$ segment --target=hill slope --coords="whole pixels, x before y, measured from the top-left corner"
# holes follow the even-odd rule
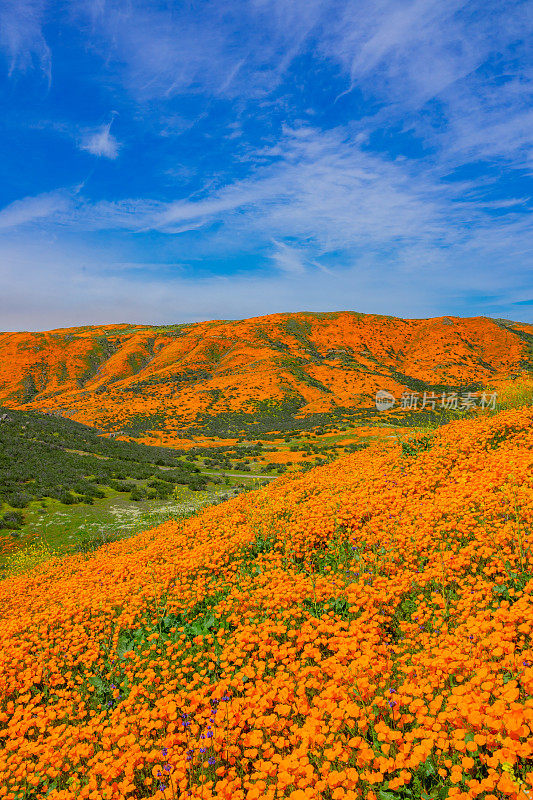
[[[0,528],[18,528],[22,522],[22,513],[12,509],[24,509],[31,501],[55,498],[66,504],[92,503],[95,497],[103,497],[102,487],[110,487],[120,491],[134,492],[137,484],[130,481],[150,481],[154,496],[165,498],[177,483],[186,484],[195,488],[203,488],[206,479],[198,475],[198,469],[185,461],[178,459],[173,451],[162,448],[148,447],[141,444],[120,442],[102,438],[92,429],[79,423],[31,411],[8,410],[0,407]]]
[[[533,786],[533,547],[533,411],[529,409],[445,425],[420,452],[362,452],[208,510],[184,523],[173,522],[102,549],[89,559],[70,557],[44,565],[38,572],[0,582],[0,738],[0,781],[5,797],[46,797],[50,800],[148,798],[230,800],[392,800],[432,798],[529,800]]]
[[[491,379],[514,375],[533,368],[533,325],[483,318],[444,318],[409,320],[348,312],[280,314],[239,321],[218,321],[163,327],[117,325],[68,329],[37,333],[0,333],[0,402],[10,406],[51,410],[106,431],[123,431],[137,437],[152,431],[177,431],[185,427],[223,429],[232,418],[237,429],[252,421],[265,421],[265,429],[277,429],[284,418],[372,404],[376,389],[387,389],[399,397],[405,388],[422,391],[474,387]]]

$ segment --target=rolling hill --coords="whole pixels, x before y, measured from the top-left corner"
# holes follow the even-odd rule
[[[299,419],[320,418],[333,412],[341,416],[362,408],[372,409],[375,391],[384,388],[399,397],[405,389],[416,391],[472,390],[491,381],[533,370],[533,325],[481,317],[469,318],[447,317],[411,320],[349,312],[280,314],[235,321],[215,321],[171,326],[121,325],[95,326],[39,332],[0,333],[0,403],[11,408],[29,408],[58,413],[106,432],[119,432],[148,442],[153,434],[164,432],[166,439],[192,432],[221,436],[251,428],[254,433],[284,429]]]

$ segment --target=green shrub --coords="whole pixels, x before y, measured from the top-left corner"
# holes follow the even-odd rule
[[[61,491],[58,499],[64,504],[67,505],[75,504],[77,502],[77,498],[73,494],[71,491]]]
[[[24,517],[22,513],[15,511],[4,513],[4,515],[0,519],[0,528],[15,530],[20,529],[24,523]]]
[[[113,487],[116,491],[123,492],[129,492],[133,491],[136,487],[133,482],[118,481],[114,483]]]
[[[423,436],[418,436],[410,437],[408,440],[401,443],[402,456],[415,456],[419,453],[430,449],[433,438],[434,437],[430,434]]]
[[[31,496],[24,492],[20,492],[15,494],[10,497],[9,502],[10,505],[15,508],[26,508],[31,500]]]

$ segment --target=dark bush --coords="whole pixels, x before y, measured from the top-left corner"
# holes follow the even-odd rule
[[[0,528],[16,530],[20,529],[24,523],[24,517],[22,513],[14,511],[5,513],[0,519]]]
[[[71,505],[77,503],[77,498],[69,491],[64,491],[60,493],[58,500],[66,505]]]
[[[23,508],[27,507],[32,498],[31,496],[24,492],[20,492],[12,495],[9,500],[10,505],[15,508]]]

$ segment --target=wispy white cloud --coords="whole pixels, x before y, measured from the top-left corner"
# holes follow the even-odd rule
[[[443,159],[449,163],[466,163],[483,159],[490,162],[507,162],[510,166],[531,168],[533,155],[533,112],[530,107],[533,100],[533,81],[514,81],[512,86],[480,88],[475,97],[472,92],[456,91],[449,99],[450,114],[448,126],[437,137],[443,148]]]
[[[8,72],[10,76],[15,76],[20,72],[25,72],[36,66],[41,71],[49,86],[51,82],[51,53],[42,31],[45,10],[47,5],[46,0],[3,0],[0,4],[0,53],[4,53],[8,66]]]
[[[216,3],[163,5],[134,0],[126,5],[118,0],[99,0],[91,3],[84,0],[70,0],[70,13],[78,24],[90,24],[92,43],[105,59],[108,75],[115,74],[137,98],[168,97],[185,91],[206,92],[212,96],[247,97],[265,96],[271,92],[321,19],[328,4],[315,0],[289,2],[285,0],[220,0]]]
[[[119,229],[137,231],[158,230],[172,235],[216,223],[223,226],[237,247],[245,245],[248,237],[262,237],[266,244],[274,240],[281,242],[297,237],[312,244],[315,250],[323,253],[333,249],[370,244],[379,247],[394,241],[433,233],[443,234],[443,216],[450,213],[448,202],[453,196],[452,189],[440,189],[423,174],[418,176],[405,162],[395,162],[364,151],[358,141],[351,140],[344,128],[324,133],[311,128],[286,129],[280,146],[285,156],[256,170],[252,177],[207,192],[206,196],[167,203],[149,199],[136,199],[90,203],[79,196],[69,205],[54,205],[44,196],[41,217],[47,212],[51,222],[79,230]],[[20,203],[35,204],[35,198]]]
[[[272,241],[276,246],[274,258],[278,265],[296,272],[298,261],[323,259],[333,253],[352,250],[399,254],[414,243],[424,242],[427,248],[449,247],[473,236],[477,230],[493,224],[492,210],[501,208],[511,220],[527,197],[489,202],[468,198],[477,184],[441,181],[437,170],[402,159],[386,158],[364,148],[359,137],[351,137],[344,127],[325,133],[309,126],[296,129],[287,128],[279,146],[284,155],[256,170],[251,177],[209,190],[204,195],[167,203],[147,198],[112,201],[88,202],[80,193],[55,193],[19,201],[0,213],[5,228],[20,218],[28,223],[47,218],[47,223],[76,231],[120,230],[137,232],[158,231],[174,237],[205,227],[202,244],[207,254],[220,246],[238,253],[256,245],[272,250]]]
[[[282,242],[273,240],[273,244],[277,247],[272,254],[271,258],[275,266],[286,273],[300,275],[305,272],[305,257],[299,248],[292,247]]]
[[[0,230],[6,230],[16,228],[45,219],[56,218],[67,211],[72,203],[69,193],[63,190],[43,194],[33,197],[23,198],[12,203],[0,210]]]
[[[30,226],[35,233],[44,229],[55,235],[62,231],[80,232],[124,230],[135,231],[153,227],[154,220],[160,216],[165,207],[161,202],[147,200],[101,201],[94,203],[85,200],[81,194],[82,185],[71,189],[64,189],[18,200],[10,204],[0,211],[0,230],[7,230],[17,228],[23,225]]]
[[[364,0],[356,5],[347,4],[327,32],[322,44],[328,57],[338,59],[351,79],[348,90],[359,87],[400,103],[418,107],[456,81],[473,71],[486,57],[487,45],[478,28],[467,26],[460,12],[469,4],[464,0],[453,0],[443,3],[438,0],[412,0],[408,2],[386,0],[376,3],[371,0]]]
[[[121,313],[135,321],[166,321],[264,313],[274,309],[343,307],[419,316],[458,306],[461,297],[490,292],[508,306],[523,299],[531,253],[531,231],[520,212],[531,201],[522,187],[494,194],[490,191],[505,169],[531,168],[532,75],[514,65],[533,27],[523,0],[358,0],[220,0],[215,3],[152,3],[147,0],[68,0],[69,22],[80,30],[102,70],[94,78],[132,105],[139,119],[164,135],[164,150],[171,150],[171,137],[181,135],[199,121],[209,129],[210,167],[200,166],[204,189],[185,197],[179,191],[198,166],[194,158],[182,163],[181,152],[160,168],[166,180],[164,193],[145,191],[145,196],[94,201],[71,189],[21,199],[0,211],[2,257],[18,228],[53,239],[95,243],[100,232],[117,247],[129,235],[128,253],[116,252],[116,263],[142,263],[143,233],[164,242],[169,264],[201,264],[207,273],[212,257],[274,267],[266,277],[238,276],[203,279],[197,284],[170,281],[168,293],[153,275],[153,252],[146,246],[146,280],[130,288],[111,262],[104,276],[98,267],[100,260],[84,252],[87,271],[81,272],[75,258],[64,253],[56,259],[68,290],[68,301],[49,295],[50,313],[72,315],[73,321],[91,321],[88,304],[100,302],[101,320],[113,319],[116,297],[121,297]],[[50,77],[51,54],[44,36],[45,0],[5,0],[0,9],[8,23],[0,31],[0,46],[13,76],[34,66]],[[338,98],[334,113],[351,122],[328,130],[322,114],[314,127],[292,121],[280,133],[268,115],[276,103],[277,118],[307,117],[308,96],[300,109],[292,107],[293,98],[305,95],[310,73],[327,67],[332,89],[331,104],[344,81],[345,95]],[[105,159],[117,159],[121,145],[111,133],[111,123],[73,135],[70,121],[63,135],[77,138],[78,148]],[[487,173],[460,183],[449,179],[457,168],[487,160]],[[222,134],[208,108],[230,99],[233,118]],[[18,273],[14,267],[8,286],[15,295],[23,275],[33,275],[28,249],[19,241],[27,265]],[[397,157],[392,130],[411,137],[412,151]],[[306,74],[290,75],[299,55],[305,55]],[[222,137],[225,156],[213,167]],[[167,190],[174,175],[175,195]]]
[[[79,144],[81,150],[85,150],[93,155],[110,159],[116,159],[119,153],[120,146],[117,140],[110,132],[112,122],[105,124],[95,130],[85,132]]]
[[[206,92],[215,96],[266,96],[272,91],[323,17],[328,5],[320,0],[251,0],[224,0],[196,5],[185,3],[153,3],[146,0],[67,0],[61,10],[65,20],[82,31],[88,38],[92,51],[100,53],[105,70],[102,80],[117,81],[137,98],[168,98],[183,91]],[[50,74],[51,53],[43,32],[46,14],[56,13],[53,0],[4,0],[0,42],[7,53],[12,69],[30,67],[33,58],[37,58],[43,70]]]
[[[473,0],[453,0],[443,3],[438,0],[379,0],[362,0],[357,5],[346,4],[334,22],[326,28],[318,44],[324,56],[340,64],[347,78],[346,96],[353,90],[361,91],[367,99],[383,104],[376,113],[364,119],[369,129],[380,130],[403,121],[406,130],[411,129],[432,148],[444,167],[482,158],[498,158],[524,164],[528,162],[531,144],[531,125],[532,75],[527,69],[527,54],[533,31],[533,17],[530,4],[524,0],[488,0],[482,4]],[[516,66],[522,54],[521,67]]]
[[[163,103],[186,91],[204,95],[208,103],[214,98],[233,98],[242,104],[251,99],[272,97],[296,57],[304,52],[316,65],[327,62],[339,68],[339,79],[344,76],[347,92],[356,88],[372,101],[386,105],[364,121],[370,131],[403,119],[433,146],[443,148],[452,160],[475,153],[477,136],[484,152],[505,154],[510,150],[524,149],[529,121],[531,78],[492,80],[482,71],[487,59],[513,57],[518,47],[526,47],[533,30],[533,17],[527,0],[402,0],[361,0],[357,4],[328,0],[220,0],[216,3],[186,4],[161,4],[138,0],[71,0],[65,5],[66,17],[88,37],[92,53],[100,53],[102,70],[96,79],[132,94],[136,101],[156,99]],[[13,69],[27,69],[35,58],[49,75],[50,51],[42,32],[47,0],[5,0],[0,9],[6,20],[0,28],[0,41]],[[118,144],[106,126],[87,135],[81,147],[106,158],[117,158]],[[440,103],[438,132],[427,109],[420,116],[420,111],[436,97]]]
[[[420,238],[427,240],[446,238],[451,216],[460,217],[453,207],[453,201],[465,185],[441,186],[423,169],[417,170],[408,162],[391,160],[367,151],[342,128],[326,133],[306,127],[286,130],[278,148],[285,155],[255,172],[253,177],[226,186],[199,200],[185,200],[172,204],[152,218],[151,226],[172,234],[178,225],[182,232],[188,225],[220,223],[236,242],[259,236],[266,241],[298,241],[312,247],[315,256],[344,248],[364,247],[383,248]]]

